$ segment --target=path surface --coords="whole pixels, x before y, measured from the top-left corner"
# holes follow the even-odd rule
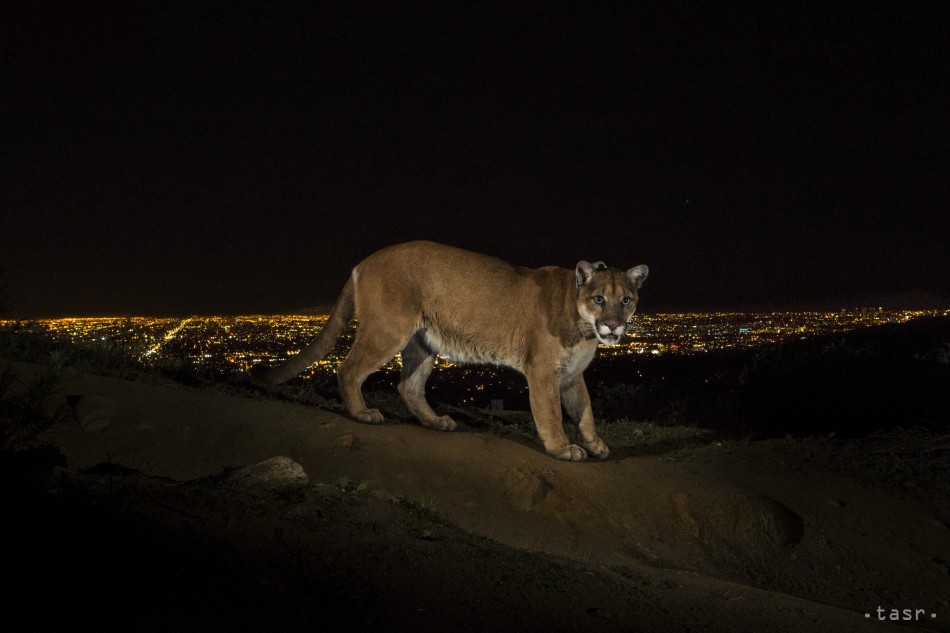
[[[447,517],[464,532],[492,539],[485,547],[497,556],[494,543],[591,577],[588,590],[562,588],[576,599],[560,599],[558,586],[524,582],[516,602],[540,619],[573,617],[578,628],[602,630],[840,631],[901,630],[905,627],[876,622],[876,607],[925,610],[916,626],[950,631],[950,509],[943,503],[904,499],[897,491],[865,487],[811,462],[800,450],[780,441],[721,448],[711,446],[677,462],[652,455],[571,464],[554,461],[537,449],[482,432],[440,433],[409,424],[362,425],[330,412],[302,406],[168,386],[157,386],[86,375],[74,375],[62,392],[73,396],[77,421],[52,436],[75,471],[107,461],[154,475],[187,482],[284,454],[301,464],[313,482],[366,482],[364,488],[411,498]],[[472,592],[477,594],[488,621],[493,604],[510,612],[510,592],[492,580],[492,566],[473,569],[459,559],[458,543],[451,538],[437,547],[425,543],[429,582],[419,585],[419,592],[441,596],[443,617],[474,606]],[[350,570],[355,574],[379,575],[370,558]],[[608,604],[601,604],[589,593],[593,587]],[[442,588],[453,581],[459,587],[448,593]],[[445,623],[433,616],[433,630]],[[347,538],[334,527],[334,539]]]

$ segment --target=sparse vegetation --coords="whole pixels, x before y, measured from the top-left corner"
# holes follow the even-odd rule
[[[11,368],[0,369],[0,447],[4,451],[17,451],[36,447],[37,437],[68,417],[66,403],[58,404],[51,402],[62,382],[62,377],[65,361],[64,354],[52,353],[45,368],[30,381],[19,380]]]
[[[346,476],[340,476],[335,483],[340,490],[347,493],[357,493],[362,494],[367,493],[370,489],[371,484],[367,481],[362,481],[358,483]]]
[[[364,495],[373,492],[373,496],[387,500],[406,510],[409,515],[415,519],[441,525],[455,527],[454,523],[438,511],[438,502],[434,497],[424,496],[414,499],[399,491],[391,494],[385,491],[372,491],[372,482],[364,480],[358,483],[347,476],[341,476],[332,484],[344,494]]]
[[[400,505],[414,518],[436,524],[451,527],[455,527],[454,523],[438,511],[438,505],[436,500],[431,497],[421,497],[418,499],[411,499],[403,495],[397,495],[396,497]]]
[[[606,422],[599,425],[599,433],[615,455],[664,455],[675,460],[692,449],[710,444],[715,438],[715,434],[707,429],[684,426],[665,426],[650,422],[639,422],[624,419]]]
[[[848,441],[830,445],[828,461],[838,470],[866,483],[899,487],[911,495],[936,489],[943,495],[950,495],[950,434],[936,434],[929,430],[919,428],[900,428],[874,435],[859,441]]]
[[[40,435],[68,419],[68,408],[65,402],[57,403],[55,397],[62,383],[63,356],[55,354],[50,357],[48,364],[31,379],[23,380],[9,367],[0,368],[0,494],[6,501],[6,513],[18,513],[17,508],[30,508],[36,495],[43,495],[55,467],[66,465],[65,458],[57,448],[40,442]]]
[[[54,341],[44,333],[33,331],[22,331],[15,327],[0,330],[0,358],[17,361],[38,364],[44,364],[54,355],[62,367],[71,367],[78,370],[102,375],[126,378],[135,378],[156,370],[145,365],[137,360],[140,355],[139,350],[116,344],[110,341],[101,341],[80,345],[65,341]]]

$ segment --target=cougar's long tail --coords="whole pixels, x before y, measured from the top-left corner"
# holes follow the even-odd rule
[[[253,380],[265,385],[276,385],[284,382],[296,376],[309,367],[312,363],[325,357],[349,323],[355,312],[354,284],[352,276],[347,282],[332,309],[325,325],[321,330],[316,338],[310,345],[278,367],[266,367],[256,364],[251,370],[251,376]]]

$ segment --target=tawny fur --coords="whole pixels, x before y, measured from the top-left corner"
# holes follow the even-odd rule
[[[349,414],[362,422],[379,423],[384,418],[376,409],[367,409],[361,393],[362,381],[401,351],[403,366],[399,392],[414,415],[427,427],[450,431],[457,425],[449,416],[437,416],[425,399],[424,387],[437,353],[456,362],[492,363],[511,367],[526,375],[535,426],[547,452],[558,459],[577,460],[586,458],[588,453],[603,459],[610,451],[596,433],[583,371],[594,356],[598,342],[617,344],[636,308],[638,289],[648,274],[645,265],[624,271],[582,261],[574,271],[555,267],[535,269],[516,267],[495,258],[431,242],[412,242],[381,249],[356,266],[333,308],[327,323],[312,344],[278,368],[255,367],[255,379],[268,384],[277,384],[295,376],[328,353],[354,314],[360,319],[355,342],[338,370],[339,389]],[[580,446],[569,443],[562,427],[561,406],[578,423]]]

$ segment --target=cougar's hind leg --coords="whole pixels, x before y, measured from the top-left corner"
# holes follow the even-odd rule
[[[357,335],[349,353],[338,368],[338,381],[341,394],[348,413],[356,420],[367,423],[380,423],[384,420],[382,413],[376,409],[367,408],[361,392],[362,385],[366,378],[394,357],[405,345],[412,332],[412,326],[400,328],[398,323],[389,322],[375,328],[372,320],[361,319],[357,331]]]
[[[398,390],[407,407],[424,426],[438,430],[450,431],[455,429],[457,425],[449,415],[438,416],[432,409],[425,397],[425,385],[434,365],[435,359],[435,354],[427,345],[420,330],[409,341],[402,351],[402,371]]]

